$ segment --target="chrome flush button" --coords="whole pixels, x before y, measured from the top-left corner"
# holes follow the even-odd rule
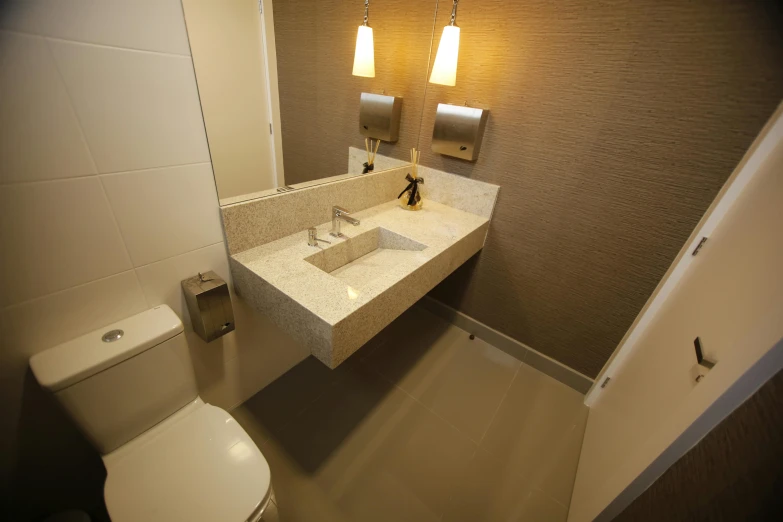
[[[120,339],[124,335],[124,331],[120,329],[116,329],[106,332],[102,337],[102,341],[108,343],[116,341]]]

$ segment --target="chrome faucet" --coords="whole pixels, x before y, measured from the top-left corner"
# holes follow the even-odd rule
[[[319,241],[324,243],[331,244],[329,241],[324,240],[317,237],[317,229],[314,227],[308,229],[308,246],[319,246],[318,243]]]
[[[343,208],[338,206],[332,206],[332,227],[330,233],[331,236],[338,237],[345,237],[340,231],[340,222],[345,221],[355,226],[360,225],[360,220],[354,218],[350,216],[350,212]]]

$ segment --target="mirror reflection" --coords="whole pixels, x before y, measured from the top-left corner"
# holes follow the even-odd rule
[[[372,166],[375,172],[409,163],[410,149],[418,144],[432,42],[437,0],[388,0],[383,2],[330,0],[224,0],[182,0],[220,202],[224,205],[322,182],[335,176],[357,175],[368,169],[368,148],[378,151]],[[387,118],[386,109],[400,119],[398,130]],[[360,119],[360,105],[364,92],[366,102]],[[380,140],[367,143],[367,134]]]

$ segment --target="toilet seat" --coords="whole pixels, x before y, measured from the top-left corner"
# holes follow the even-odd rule
[[[268,464],[253,441],[231,415],[219,408],[206,404],[198,399],[151,429],[103,458],[108,472],[104,490],[104,497],[112,522],[216,522],[242,522],[259,519],[270,498],[270,472]]]

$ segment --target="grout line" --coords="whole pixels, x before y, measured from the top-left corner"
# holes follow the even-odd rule
[[[99,169],[85,132],[83,123],[76,109],[72,96],[59,65],[47,38],[42,38],[42,41],[48,55],[56,71],[68,99],[69,105],[75,119],[78,125],[81,139],[90,159],[91,164],[96,176],[99,172]],[[126,261],[133,271],[134,276],[139,290],[148,308],[149,308],[149,301],[136,271],[126,242],[104,184],[102,179],[99,176],[97,179],[106,204],[110,213],[112,222],[123,246],[124,256]]]
[[[279,433],[283,433],[296,419],[300,417],[314,404],[324,397],[329,390],[334,386],[334,382],[330,382],[321,389],[318,393],[314,394],[313,399],[305,404],[298,411],[293,414],[285,421],[281,423],[278,429]],[[269,440],[273,436],[270,432]]]
[[[105,172],[99,172],[97,168],[95,173],[82,175],[48,179],[44,179],[24,181],[20,181],[0,182],[0,186],[23,185],[36,184],[52,182],[63,182],[88,178],[120,175],[138,173],[164,169],[169,169],[181,167],[204,165],[211,165],[211,162],[203,162],[187,163],[149,167],[119,171]],[[90,158],[95,167],[95,163],[85,138],[85,144],[87,147]],[[77,122],[79,121],[77,116]]]
[[[134,270],[132,267],[131,269],[124,270],[105,276],[59,290],[11,304],[3,306],[0,310],[4,311],[15,308],[24,306],[40,300],[54,296],[95,283],[125,274]]]
[[[101,188],[101,191],[104,197],[104,201],[109,209],[112,221],[121,240],[123,247],[126,259],[131,268],[135,268],[133,261],[130,255],[129,250],[120,226],[119,225],[114,209],[109,198],[103,181],[99,176],[98,181]],[[138,276],[136,276],[137,280],[140,286],[140,281],[138,281]],[[146,302],[146,295],[145,300]]]
[[[588,406],[587,415],[585,419],[584,426],[580,440],[579,447],[579,455],[577,459],[576,468],[574,472],[573,480],[571,486],[571,498],[569,498],[569,505],[564,507],[570,512],[570,502],[573,497],[573,493],[575,488],[576,483],[576,479],[578,472],[580,463],[582,459],[587,425],[591,410]]]
[[[308,409],[325,395],[329,391],[335,387],[339,382],[346,378],[346,375],[336,377],[323,387],[320,393],[316,393],[311,401],[307,402],[299,411],[294,414],[286,421],[281,424],[280,429],[281,432],[290,425],[293,421],[304,413]],[[378,346],[365,355],[366,356],[356,363],[357,366],[364,364],[366,359]],[[352,369],[348,369],[347,372],[355,371]]]
[[[532,495],[532,491],[536,491],[546,496],[550,500],[554,502],[568,511],[570,510],[570,507],[564,504],[558,500],[542,488],[538,486],[532,486],[530,489]]]
[[[53,296],[111,278],[142,268],[159,263],[170,260],[179,256],[188,254],[220,244],[224,244],[224,240],[214,243],[156,261],[135,267],[132,267],[112,274],[81,283],[59,290],[31,298],[15,303],[10,304],[0,307],[0,310],[5,310],[26,305],[33,302]]]
[[[41,37],[43,44],[55,70],[65,93],[68,99],[70,109],[78,125],[81,139],[90,159],[91,164],[95,175],[99,174],[99,170],[93,153],[88,142],[83,123],[80,118],[75,106],[72,95],[59,64],[46,38]]]
[[[54,182],[63,182],[93,178],[101,175],[96,172],[96,173],[56,178],[21,181],[8,181],[0,182],[0,187],[4,187],[20,185],[30,185]]]
[[[135,52],[161,55],[163,56],[193,58],[191,54],[183,54],[149,50],[130,47],[124,47],[93,42],[63,38],[47,35],[42,32],[38,26],[34,32],[30,32],[5,28],[0,29],[0,33],[6,33],[14,35],[19,35],[29,37],[36,37],[48,40],[57,41],[81,45]],[[188,38],[188,47],[190,50],[190,44]]]
[[[520,363],[513,377],[510,381],[504,393],[502,398],[499,402],[495,410],[487,427],[479,440],[478,444],[480,445],[483,441],[486,435],[489,431],[501,407],[505,401],[512,386],[516,379],[518,375],[520,370],[525,363],[521,362]]]
[[[317,402],[340,381],[346,377],[344,376],[340,377],[336,377],[321,388],[318,393],[314,394],[313,398],[305,404],[288,418],[288,419],[281,423],[278,429],[281,433],[286,429],[298,418],[315,403]],[[232,409],[239,406],[254,396],[254,395],[240,402],[231,408]],[[267,439],[271,439],[272,435],[271,432]],[[262,392],[264,388],[255,393],[255,394]],[[277,378],[279,379],[285,375],[285,373]],[[273,379],[267,386],[275,381]],[[363,363],[359,360],[359,364]]]
[[[447,503],[449,507],[454,498],[454,490],[460,484],[456,483],[452,487],[452,491],[449,495]],[[466,468],[470,463],[476,456],[479,450],[478,444],[466,463]],[[444,509],[444,511],[441,515],[440,520],[444,518],[446,513]]]
[[[369,369],[381,378],[412,399],[430,413],[437,418],[444,422],[459,433],[461,435],[465,437],[478,448],[478,443],[470,436],[462,432],[459,428],[443,417],[434,411],[406,390],[401,387],[390,379],[382,374],[380,371],[370,366]]]
[[[542,489],[538,488],[533,488],[536,489],[547,496],[548,498],[568,511],[570,510],[570,506],[568,506],[564,504],[554,497]]]
[[[134,265],[133,269],[138,269],[147,267],[159,263],[170,260],[177,257],[182,256],[218,245],[219,244],[224,244],[225,242],[221,240],[217,242],[208,244],[200,247],[167,257],[154,261],[136,266]]]
[[[108,49],[140,53],[157,55],[180,58],[187,58],[192,60],[192,56],[189,54],[184,54],[159,51],[129,47],[123,47],[114,45],[104,44],[79,40],[75,40],[40,34],[41,37],[47,40],[62,42],[84,46],[94,47]]]
[[[111,176],[143,172],[147,172],[157,170],[200,165],[211,165],[211,161],[198,161],[200,162],[185,163],[181,163],[169,165],[163,165],[150,167],[146,167],[138,169],[134,169],[106,172],[100,172],[98,176]]]
[[[141,283],[138,273],[138,271],[134,269],[133,272],[139,289],[148,309],[152,308],[152,307],[145,291]]]
[[[183,3],[180,0],[180,6],[182,10],[182,18],[185,29],[185,34],[189,52],[190,63],[193,73],[193,81],[196,89],[196,93],[199,101],[199,114],[206,143],[210,166],[212,170],[212,176],[213,184],[218,201],[218,207],[222,206],[220,203],[220,196],[218,186],[217,178],[214,171],[213,156],[211,147],[209,134],[207,130],[202,99],[202,95],[199,84],[199,79],[192,53],[191,38]],[[269,118],[270,124],[272,119],[269,113]],[[259,8],[261,5],[261,0],[259,0]],[[272,164],[274,164],[274,152]],[[273,143],[272,149],[275,148]]]
[[[381,378],[409,397],[431,414],[445,423],[469,441],[474,445],[473,451],[465,463],[466,467],[476,455],[479,450],[479,443],[475,441],[472,437],[464,433],[456,426],[438,414],[411,394],[397,384],[386,377],[379,371],[373,367],[370,367],[370,370],[377,374]],[[453,497],[453,492],[459,484],[454,483],[452,486],[447,503],[448,506],[451,502]],[[442,520],[446,513],[444,509],[444,512],[440,514],[439,520]]]

